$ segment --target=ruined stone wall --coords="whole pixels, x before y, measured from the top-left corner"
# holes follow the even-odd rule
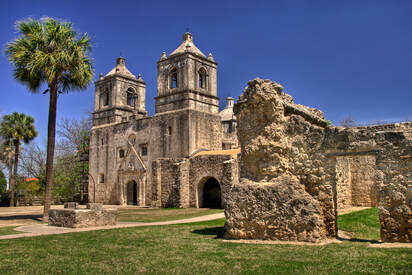
[[[336,128],[334,127],[328,128],[324,145],[327,155],[332,158],[357,154],[358,155],[370,155],[372,154],[376,156],[376,167],[375,178],[379,211],[379,216],[381,227],[381,241],[389,241],[412,242],[412,194],[411,190],[412,178],[412,123],[399,123],[395,124],[353,128],[345,129],[340,127]]]
[[[226,228],[226,236],[230,238],[265,239],[310,241],[315,242],[336,235],[336,211],[334,200],[333,178],[335,170],[324,165],[325,157],[319,149],[322,145],[326,124],[320,111],[295,104],[290,96],[282,92],[282,85],[266,80],[256,79],[249,82],[248,86],[239,98],[234,110],[238,123],[238,134],[241,147],[240,172],[239,184],[233,184],[226,202],[225,214],[227,219]]]
[[[317,241],[337,235],[337,207],[356,206],[374,206],[378,202],[382,241],[412,242],[412,123],[404,123],[367,127],[347,128],[327,126],[320,111],[295,104],[290,96],[283,93],[280,85],[268,80],[257,79],[250,81],[235,106],[235,114],[238,119],[238,134],[241,147],[240,176],[229,189],[226,202],[226,237],[235,238]]]
[[[343,209],[356,206],[371,207],[377,207],[377,192],[375,180],[376,160],[375,155],[367,155],[353,156],[347,155],[349,156],[343,156],[337,157],[337,199],[338,209]]]

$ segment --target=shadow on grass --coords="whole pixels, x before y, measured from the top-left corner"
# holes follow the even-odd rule
[[[224,227],[208,227],[210,228],[199,229],[193,230],[192,233],[203,235],[210,235],[215,236],[215,239],[222,238],[223,238],[224,232],[225,232]]]
[[[337,237],[337,239],[341,241],[345,241],[357,243],[369,243],[373,244],[380,243],[380,241],[379,240],[369,239],[352,238],[350,237]]]
[[[25,220],[42,221],[42,215],[12,215],[10,216],[0,216],[0,221],[13,220]]]

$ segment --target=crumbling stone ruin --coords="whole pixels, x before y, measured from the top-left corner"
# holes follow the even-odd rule
[[[412,218],[411,214],[412,194],[411,190],[412,148],[412,123],[407,123],[382,126],[352,128],[346,129],[327,125],[322,112],[318,110],[295,104],[291,96],[284,93],[282,86],[274,82],[257,78],[249,82],[234,108],[238,126],[237,131],[241,148],[240,172],[238,177],[233,166],[228,166],[226,170],[227,178],[224,182],[226,191],[222,193],[225,206],[226,222],[226,237],[231,238],[318,242],[337,235],[337,212],[339,193],[348,185],[361,189],[356,192],[351,192],[350,200],[376,202],[376,198],[371,194],[364,200],[351,194],[364,191],[371,193],[374,177],[377,190],[377,201],[381,226],[381,240],[386,241],[397,241],[410,242],[412,238]],[[363,178],[367,178],[368,186],[357,187],[353,183]],[[342,206],[348,199],[348,195],[341,194],[339,202]],[[364,164],[370,171],[375,167],[376,171],[365,174],[361,171]],[[355,165],[356,159],[361,161]]]

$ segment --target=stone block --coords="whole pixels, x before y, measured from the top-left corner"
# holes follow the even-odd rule
[[[111,225],[115,225],[117,220],[117,209],[102,209],[101,211],[97,211],[89,209],[49,209],[49,219],[48,223],[50,226],[54,226],[74,228],[79,228],[101,226]]]

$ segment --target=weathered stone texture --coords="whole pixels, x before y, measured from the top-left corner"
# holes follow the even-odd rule
[[[54,226],[74,228],[92,227],[96,226],[115,225],[117,220],[117,209],[103,209],[101,204],[90,204],[87,209],[73,209],[69,208],[59,209],[49,209],[49,218],[48,223],[50,226]]]
[[[381,240],[392,242],[412,242],[412,145],[412,123],[399,123],[394,124],[344,129],[339,127],[328,128],[325,143],[329,156],[356,155],[370,155],[372,154],[376,156],[376,167],[375,178],[379,211],[379,216],[381,227]]]
[[[226,236],[230,238],[248,238],[309,241],[314,242],[337,235],[337,207],[356,206],[374,206],[378,202],[381,227],[381,240],[386,241],[412,242],[412,217],[411,213],[412,197],[412,123],[404,123],[369,127],[347,128],[327,126],[321,111],[294,104],[291,96],[284,94],[280,85],[268,80],[257,79],[250,81],[235,106],[235,114],[238,120],[238,134],[241,147],[240,170],[240,180],[232,185],[226,196]]]
[[[240,173],[240,183],[232,187],[226,206],[225,212],[227,219],[226,227],[227,231],[226,235],[230,238],[254,238],[309,241],[314,242],[336,235],[336,221],[333,184],[329,182],[330,178],[323,164],[325,157],[319,150],[323,142],[326,123],[323,118],[323,113],[317,110],[294,104],[291,96],[282,92],[282,85],[267,80],[255,79],[250,82],[235,106],[235,112],[238,122],[238,135],[241,146]]]
[[[337,199],[338,209],[350,208],[355,206],[372,207],[377,207],[377,191],[375,178],[376,164],[376,155],[348,156],[337,157],[337,183]]]
[[[203,186],[208,178],[214,178],[221,184],[224,179],[224,162],[232,159],[230,155],[202,155],[189,158],[163,159],[159,159],[153,162],[152,166],[153,182],[153,188],[152,192],[155,196],[153,201],[156,206],[165,207],[203,207]],[[233,166],[237,166],[237,161],[233,160]]]

